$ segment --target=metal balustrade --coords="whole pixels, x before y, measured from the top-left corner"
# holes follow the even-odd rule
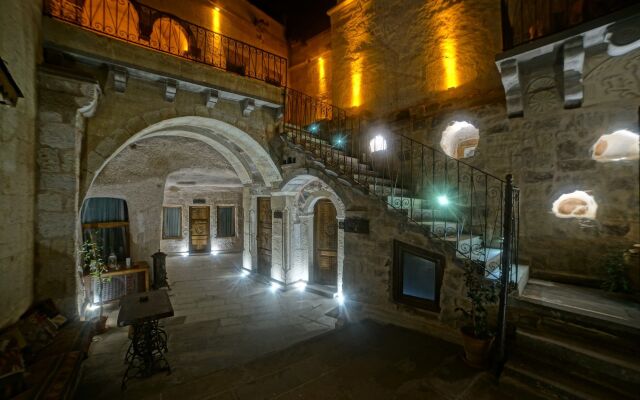
[[[450,157],[441,151],[400,134],[384,132],[375,143],[376,132],[369,134],[361,132],[359,118],[349,116],[345,110],[291,89],[286,89],[284,115],[285,129],[290,141],[309,152],[329,169],[359,186],[363,191],[376,195],[390,208],[396,210],[412,223],[421,227],[427,235],[440,239],[454,249],[459,258],[469,260],[484,266],[488,278],[499,279],[503,273],[502,266],[509,259],[507,272],[510,280],[517,282],[519,190],[507,179],[500,179],[461,160]],[[512,234],[505,240],[505,218],[511,222]],[[511,250],[504,260],[504,250],[507,239]],[[506,203],[510,204],[509,215],[505,215]]]
[[[286,87],[287,69],[287,59],[264,50],[181,19],[171,14],[143,5],[132,0],[44,0],[43,14],[73,24],[92,31],[145,47],[171,54],[175,56],[209,65],[227,71],[263,81],[278,86]]]
[[[503,49],[508,50],[544,37],[552,35],[605,16],[636,4],[638,0],[501,0]]]

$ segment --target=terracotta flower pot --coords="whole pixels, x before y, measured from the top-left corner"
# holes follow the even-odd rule
[[[489,358],[494,338],[495,337],[482,338],[478,338],[473,334],[473,330],[469,328],[462,328],[461,331],[463,339],[463,343],[465,352],[465,362],[471,366],[477,368],[488,368],[489,364]]]
[[[97,317],[93,319],[93,321],[95,325],[95,330],[96,334],[100,334],[104,333],[107,329],[106,322],[107,324],[107,316],[103,316],[101,317]]]

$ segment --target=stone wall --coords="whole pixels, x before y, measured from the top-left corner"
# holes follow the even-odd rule
[[[0,302],[0,329],[16,320],[32,302],[33,294],[34,210],[35,182],[36,108],[37,104],[36,77],[36,64],[40,56],[40,32],[41,6],[40,2],[4,1],[0,3],[0,53],[7,67],[23,94],[24,98],[19,99],[16,108],[0,105],[0,219],[4,226],[0,233]]]
[[[455,311],[455,307],[466,306],[465,288],[463,282],[463,270],[449,249],[441,242],[428,239],[422,230],[409,223],[406,218],[391,210],[376,196],[364,194],[360,189],[328,173],[299,151],[292,148],[286,148],[283,152],[286,157],[295,157],[298,161],[283,169],[283,182],[290,182],[300,176],[313,176],[327,185],[344,206],[344,217],[349,218],[362,218],[369,221],[369,233],[356,233],[340,231],[338,236],[343,238],[344,254],[342,277],[342,288],[347,301],[340,317],[348,320],[373,319],[428,332],[454,342],[461,340],[456,329],[459,323],[459,316]],[[393,240],[398,240],[441,255],[446,259],[442,283],[439,312],[433,312],[402,304],[393,299]],[[272,202],[272,209],[291,213],[294,208],[283,201]],[[291,238],[291,258],[284,263],[296,263],[297,238]],[[292,225],[296,225],[295,212],[282,220],[290,219]],[[289,192],[287,184],[282,190]],[[278,260],[278,266],[282,265],[283,260]]]
[[[354,0],[343,2],[330,11],[331,21],[333,59],[341,61],[332,64],[332,92],[334,105],[345,108],[355,107],[361,111],[367,111],[377,116],[420,103],[426,99],[460,97],[483,93],[493,88],[500,87],[500,82],[493,58],[501,49],[500,19],[500,3],[492,0],[471,1],[465,0],[412,1],[388,0]]]
[[[516,186],[520,186],[520,261],[530,265],[534,277],[589,284],[595,284],[605,276],[600,260],[604,254],[626,249],[640,240],[639,161],[597,162],[591,159],[591,149],[601,135],[624,129],[638,133],[638,106],[640,99],[640,76],[631,72],[640,69],[640,50],[624,56],[613,58],[597,53],[586,58],[584,75],[585,99],[581,108],[563,109],[561,93],[561,79],[557,77],[552,60],[537,60],[538,66],[523,71],[525,109],[523,118],[507,118],[503,100],[487,97],[483,105],[472,99],[455,103],[430,103],[404,112],[406,117],[389,124],[396,130],[440,150],[441,134],[452,121],[468,121],[480,130],[480,140],[474,156],[464,161],[500,177],[512,172]],[[561,195],[576,190],[590,191],[598,204],[596,220],[558,218],[551,211],[552,203]]]
[[[333,61],[331,43],[331,31],[327,30],[311,38],[305,42],[292,43],[290,50],[289,85],[288,86],[311,96],[331,102],[332,98],[331,88],[332,84],[332,65]]]
[[[174,186],[165,188],[163,207],[180,207],[182,218],[182,237],[178,239],[161,239],[161,251],[168,253],[181,253],[189,250],[189,206],[210,206],[210,221],[211,251],[228,252],[241,252],[243,248],[244,213],[243,209],[242,188],[190,187],[179,187]],[[217,206],[235,206],[235,236],[227,238],[217,238]],[[193,199],[204,199],[206,204],[194,204]]]

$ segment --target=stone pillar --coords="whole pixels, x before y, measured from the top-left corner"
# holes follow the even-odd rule
[[[247,270],[253,271],[257,270],[257,202],[255,194],[252,192],[250,184],[243,187],[242,200],[244,216],[244,228],[243,232],[244,236],[243,245],[243,268]]]
[[[337,258],[337,293],[341,294],[343,291],[343,281],[344,259],[344,240],[345,242],[344,233],[344,228],[343,226],[344,218],[337,218],[338,225],[338,229]]]
[[[51,72],[39,71],[39,104],[37,120],[37,189],[35,252],[35,300],[52,298],[67,316],[77,315],[80,305],[83,301],[83,293],[77,251],[81,242],[79,212],[80,157],[85,126],[85,118],[92,116],[96,109],[100,90],[96,83],[77,80]]]
[[[301,261],[302,279],[309,281],[312,279],[311,272],[313,261],[313,234],[314,214],[310,213],[299,216],[300,222],[300,247]]]

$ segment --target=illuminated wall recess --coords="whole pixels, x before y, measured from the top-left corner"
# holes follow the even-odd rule
[[[600,162],[607,162],[627,160],[636,160],[640,158],[639,135],[627,130],[619,130],[610,134],[601,136],[591,149],[591,158]]]
[[[586,192],[577,190],[571,193],[561,195],[553,204],[552,211],[558,218],[576,218],[595,219],[598,205],[592,196]]]
[[[442,150],[449,156],[458,159],[472,157],[474,154],[479,141],[479,131],[476,127],[469,123],[464,121],[456,121],[451,124],[443,131],[440,143]]]

